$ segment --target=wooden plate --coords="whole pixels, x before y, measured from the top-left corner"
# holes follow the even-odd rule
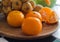
[[[11,27],[4,21],[0,21],[0,35],[2,35],[6,37],[17,39],[29,39],[42,38],[50,35],[56,31],[58,26],[58,23],[52,25],[48,25],[44,23],[43,24],[43,30],[39,35],[33,36],[27,36],[22,34],[21,28],[15,28]]]

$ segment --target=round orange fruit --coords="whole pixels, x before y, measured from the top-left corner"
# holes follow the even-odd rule
[[[33,11],[29,11],[31,12],[27,13],[26,18],[29,17],[35,17],[41,20],[42,22],[42,18],[39,12]]]
[[[55,12],[51,9],[47,7],[42,8],[39,12],[41,13],[42,19],[45,23],[47,23],[52,24],[57,22],[57,16]]]
[[[8,24],[14,27],[18,27],[21,26],[22,22],[24,18],[24,16],[22,12],[18,11],[12,11],[8,14],[7,19]]]
[[[42,21],[44,21],[45,22],[47,18],[48,17],[49,17],[52,11],[51,9],[47,7],[43,7],[39,12],[40,13],[42,17]]]
[[[32,17],[28,17],[26,18],[25,18],[22,24],[22,32],[27,35],[33,35],[31,36],[36,35],[40,34],[41,31],[42,33],[42,23],[38,18]]]
[[[51,5],[51,1],[50,3],[51,0],[44,0],[49,7]]]
[[[51,24],[57,23],[58,21],[57,15],[53,10],[50,16],[46,21],[46,23]]]

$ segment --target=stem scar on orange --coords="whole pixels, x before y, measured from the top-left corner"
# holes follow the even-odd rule
[[[22,12],[18,11],[12,11],[8,14],[7,19],[8,24],[14,27],[18,27],[21,26],[22,22],[24,18],[24,16]]]
[[[36,35],[40,34],[41,31],[42,33],[42,23],[38,18],[32,17],[28,17],[26,18],[25,18],[22,24],[22,32],[27,35],[33,35],[31,36]]]
[[[29,17],[35,17],[41,20],[42,22],[42,18],[39,12],[34,11],[30,11],[30,12],[26,14],[26,18]]]

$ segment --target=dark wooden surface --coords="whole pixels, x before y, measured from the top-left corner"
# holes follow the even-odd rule
[[[50,25],[43,23],[43,30],[39,35],[33,36],[27,36],[22,34],[21,28],[15,28],[11,27],[4,21],[0,21],[0,35],[2,35],[9,38],[20,39],[27,39],[40,38],[45,37],[52,34],[53,33],[58,29],[57,26],[58,28],[58,23],[51,25]]]

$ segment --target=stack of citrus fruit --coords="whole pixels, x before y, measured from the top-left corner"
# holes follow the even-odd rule
[[[23,33],[29,35],[35,35],[39,34],[42,30],[42,18],[40,14],[40,13],[34,11],[30,11],[25,17],[24,19],[24,14],[22,12],[18,11],[13,11],[9,13],[7,17],[7,21],[10,26],[17,27],[21,26],[22,30]]]
[[[43,7],[42,10],[41,8],[39,12],[34,11],[30,11],[25,15],[24,16],[23,12],[15,10],[16,11],[12,11],[8,14],[7,19],[7,21],[10,26],[16,27],[20,27],[21,25],[22,32],[27,35],[37,35],[41,33],[42,31],[42,22],[44,22],[48,24],[53,24],[59,21],[57,21],[56,13],[51,9],[47,7]]]
[[[43,7],[42,5],[36,5],[34,1],[26,0],[4,0],[2,1],[3,7],[2,6],[3,14],[4,12],[7,18],[7,22],[10,26],[15,27],[21,27],[23,33],[27,35],[37,35],[41,33],[42,31],[42,26],[43,28],[42,22],[49,24],[53,24],[57,22],[57,17],[55,12],[51,9],[47,7]],[[49,6],[50,4],[48,0],[47,0],[46,0],[46,4],[47,2]],[[5,4],[4,5],[4,3],[5,3]]]

